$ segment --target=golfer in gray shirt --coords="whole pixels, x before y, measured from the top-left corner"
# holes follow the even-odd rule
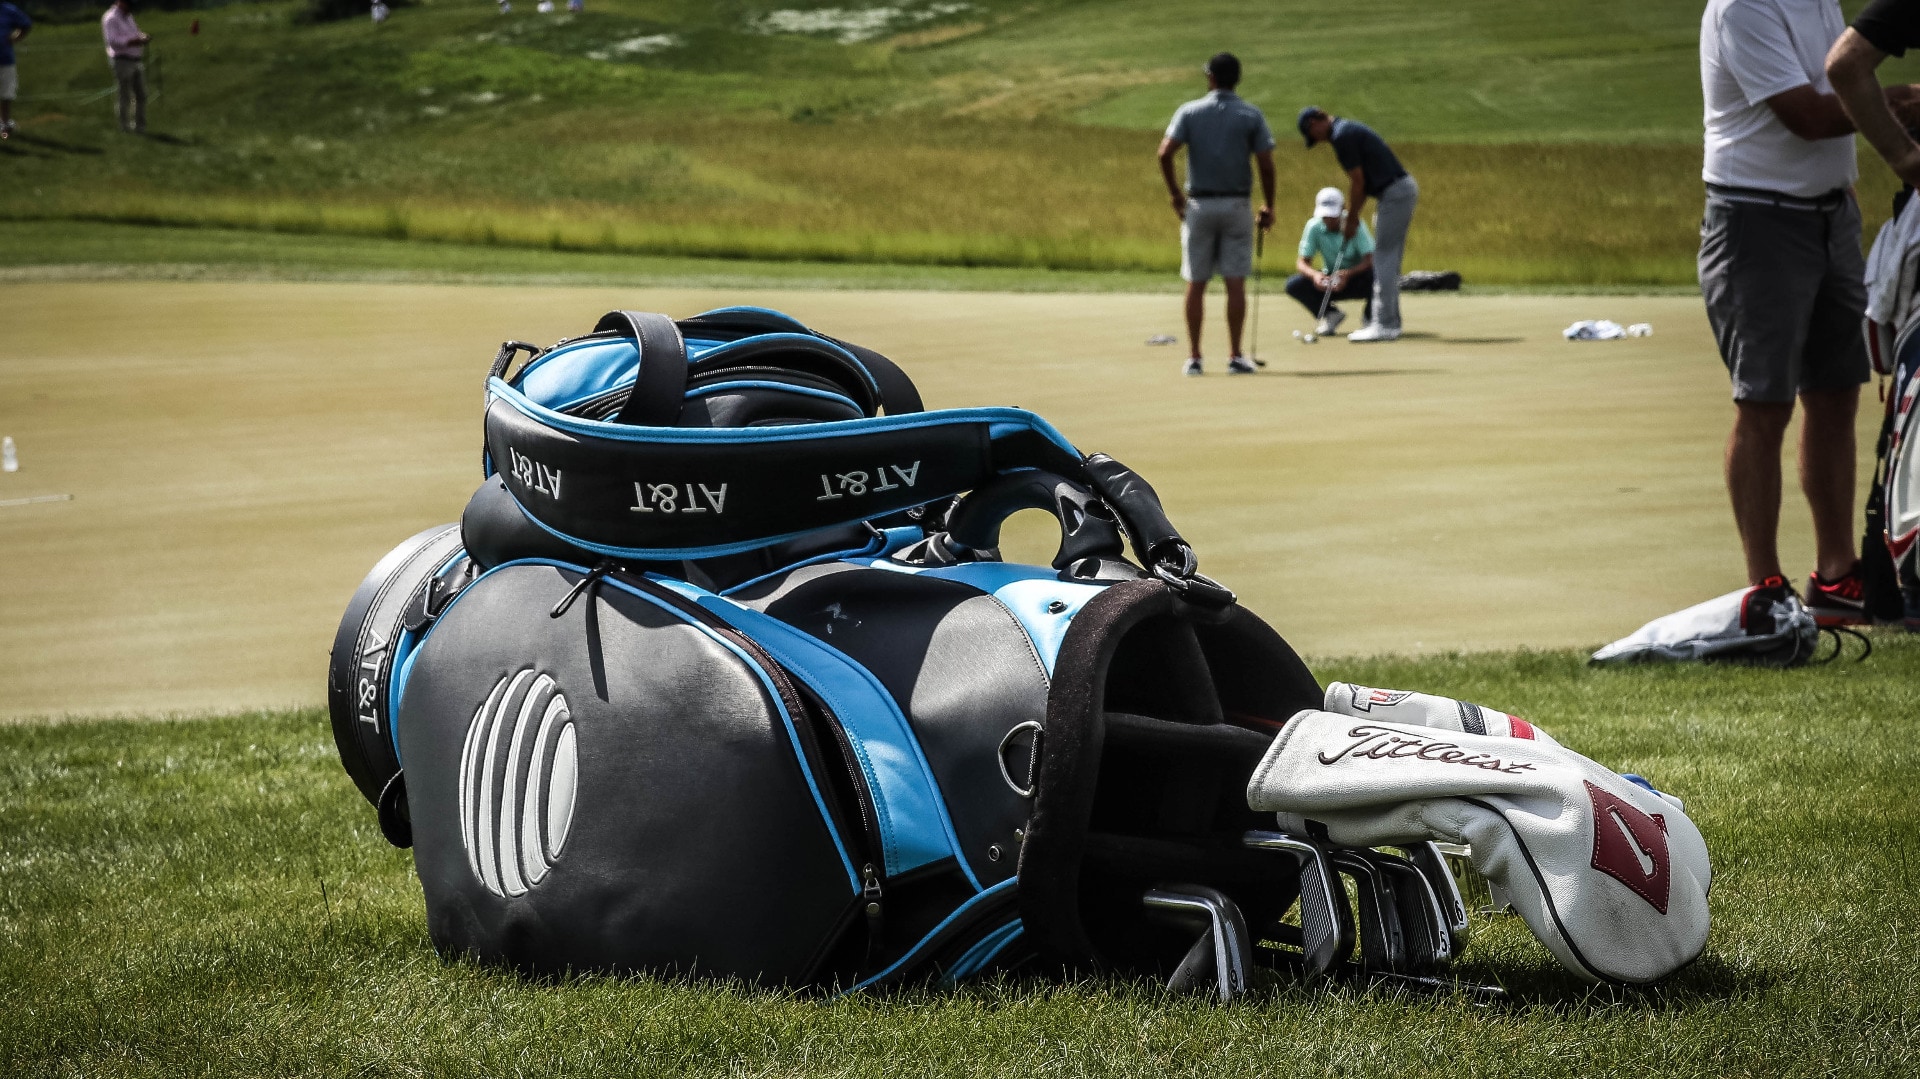
[[[1227,293],[1227,317],[1231,351],[1227,369],[1230,374],[1252,373],[1256,367],[1240,350],[1246,311],[1245,280],[1252,268],[1256,219],[1249,206],[1252,184],[1250,157],[1258,161],[1263,200],[1257,214],[1257,227],[1264,232],[1272,225],[1275,178],[1272,156],[1274,141],[1262,112],[1233,93],[1240,77],[1240,62],[1231,54],[1220,52],[1204,65],[1210,91],[1205,97],[1183,104],[1173,117],[1158,150],[1158,161],[1174,210],[1182,222],[1182,277],[1186,281],[1185,310],[1191,353],[1184,370],[1187,375],[1202,375],[1201,334],[1206,286],[1215,272],[1223,277]],[[1183,192],[1176,178],[1173,159],[1182,145],[1187,147],[1187,188]]]

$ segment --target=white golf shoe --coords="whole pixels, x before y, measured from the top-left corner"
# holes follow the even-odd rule
[[[1327,315],[1318,322],[1314,330],[1314,335],[1322,337],[1334,335],[1339,327],[1345,320],[1346,316],[1344,312],[1337,309],[1328,310]]]
[[[1190,376],[1199,376],[1203,374],[1203,365],[1202,360],[1198,357],[1188,358],[1183,369],[1185,375]]]
[[[1231,375],[1255,373],[1256,367],[1249,359],[1241,355],[1235,355],[1230,358],[1226,371]]]
[[[1400,328],[1389,328],[1376,323],[1371,323],[1347,336],[1347,341],[1355,343],[1386,342],[1397,340],[1402,332]]]

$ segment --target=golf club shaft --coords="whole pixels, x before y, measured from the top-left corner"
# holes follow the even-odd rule
[[[1323,294],[1323,299],[1317,316],[1316,333],[1318,332],[1318,323],[1323,323],[1330,305],[1335,290],[1334,285],[1334,276],[1339,273],[1339,267],[1344,263],[1345,245],[1343,240],[1342,247],[1334,261],[1334,265],[1325,276],[1326,282]]]
[[[1260,303],[1264,248],[1264,229],[1260,229],[1256,220],[1256,256],[1254,264],[1254,275],[1253,316],[1251,332],[1251,339],[1247,354],[1257,366],[1264,366],[1258,355],[1258,345],[1260,314]]]

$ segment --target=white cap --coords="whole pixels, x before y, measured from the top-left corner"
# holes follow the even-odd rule
[[[1336,187],[1324,187],[1315,196],[1315,216],[1324,218],[1343,216],[1345,208],[1344,194]]]

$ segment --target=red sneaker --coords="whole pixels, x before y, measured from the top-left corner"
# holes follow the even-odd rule
[[[1860,573],[1860,562],[1856,560],[1848,572],[1838,579],[1829,581],[1821,577],[1817,572],[1810,576],[1805,605],[1820,626],[1867,625],[1870,621],[1865,614],[1864,585]]]

